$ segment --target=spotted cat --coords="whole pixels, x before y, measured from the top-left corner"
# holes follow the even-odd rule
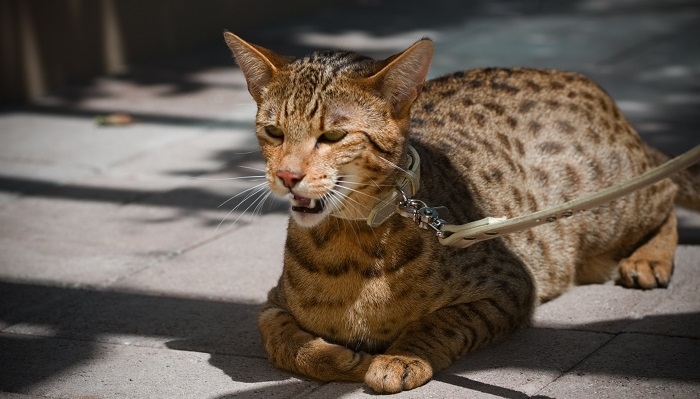
[[[698,174],[683,173],[675,182],[667,179],[608,204],[570,218],[459,249],[441,246],[432,232],[418,228],[413,221],[393,212],[394,199],[411,190],[405,184],[411,163],[420,159],[420,188],[409,194],[429,204],[445,206],[444,217],[456,225],[490,216],[513,217],[537,211],[601,189],[640,174],[667,158],[644,143],[609,96],[589,79],[576,73],[522,68],[491,68],[458,72],[425,82],[434,47],[429,39],[420,40],[403,52],[379,61],[349,51],[316,52],[296,60],[250,43],[228,32],[224,36],[246,78],[248,88],[257,105],[255,132],[266,163],[266,175],[270,190],[291,203],[282,274],[258,317],[263,345],[274,366],[325,381],[363,381],[377,392],[392,393],[419,387],[461,355],[503,338],[528,322],[536,304],[556,297],[574,284],[599,282],[618,277],[624,286],[647,289],[669,285],[677,239],[674,199],[700,210]],[[377,221],[377,209],[386,214]]]

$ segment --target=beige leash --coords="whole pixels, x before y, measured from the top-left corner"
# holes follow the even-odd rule
[[[401,181],[396,194],[384,201],[377,207],[382,209],[382,218],[368,218],[368,224],[377,226],[376,222],[385,220],[395,212],[412,219],[422,228],[434,231],[442,245],[464,248],[476,243],[572,216],[578,212],[582,212],[619,198],[663,179],[700,161],[700,144],[687,152],[637,177],[598,192],[543,210],[510,219],[489,217],[462,225],[452,225],[439,218],[438,210],[410,197],[416,193],[418,186],[418,172],[419,162],[418,155],[413,148],[408,149],[412,160],[407,171],[409,177]],[[397,206],[387,215],[388,204],[394,203],[398,197],[402,197]]]

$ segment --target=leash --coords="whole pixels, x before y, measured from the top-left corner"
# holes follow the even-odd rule
[[[419,189],[419,171],[420,159],[415,149],[409,145],[409,164],[404,176],[397,183],[397,189],[383,199],[371,212],[366,222],[374,228],[396,213],[413,220],[421,228],[433,231],[442,245],[464,248],[476,243],[566,218],[617,199],[661,180],[700,161],[700,144],[685,153],[667,162],[636,177],[598,192],[546,209],[529,214],[509,219],[504,217],[489,217],[462,225],[449,224],[439,217],[438,207],[430,207],[422,201],[412,198]]]

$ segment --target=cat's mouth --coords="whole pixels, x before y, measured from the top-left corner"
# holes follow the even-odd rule
[[[313,199],[300,196],[296,194],[292,193],[292,211],[303,213],[316,214],[323,212],[325,208],[325,202],[321,199]]]

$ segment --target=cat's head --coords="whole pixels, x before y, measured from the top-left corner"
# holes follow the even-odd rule
[[[245,75],[249,91],[257,103],[256,132],[262,153],[266,160],[266,178],[272,193],[289,198],[291,213],[298,225],[308,227],[316,225],[330,215],[346,219],[365,219],[372,209],[394,186],[399,171],[406,159],[406,136],[408,129],[410,106],[420,93],[433,54],[433,43],[427,39],[420,40],[403,52],[383,60],[376,61],[352,52],[316,52],[299,59],[283,56],[262,47],[248,43],[227,31],[224,38]]]

